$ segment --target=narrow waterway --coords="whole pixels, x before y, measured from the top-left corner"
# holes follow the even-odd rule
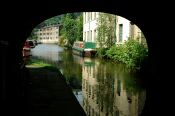
[[[76,55],[73,55],[71,51],[65,50],[57,45],[51,44],[40,44],[32,49],[32,55],[33,57],[42,59],[45,62],[50,63],[57,66],[66,79],[67,83],[72,87],[73,92],[80,104],[83,108],[87,115],[92,116],[138,116],[142,111],[146,98],[146,90],[141,87],[141,85],[136,77],[136,74],[130,72],[121,64],[111,63],[113,62],[98,59],[96,58],[83,58]]]

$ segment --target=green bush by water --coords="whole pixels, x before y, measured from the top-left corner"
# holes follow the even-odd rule
[[[129,68],[135,69],[139,69],[140,68],[142,63],[147,59],[148,55],[148,51],[147,47],[146,47],[142,44],[135,40],[131,39],[129,40],[125,43],[122,45],[115,46],[117,45],[112,46],[109,50],[107,50],[103,56],[107,56],[107,58],[112,59],[114,61],[118,61],[124,63]]]

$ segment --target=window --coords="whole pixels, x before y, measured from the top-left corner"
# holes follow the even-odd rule
[[[122,42],[123,34],[123,24],[119,24],[119,42]]]

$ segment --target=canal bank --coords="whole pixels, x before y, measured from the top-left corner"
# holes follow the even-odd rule
[[[27,112],[27,115],[32,116],[40,115],[45,116],[60,116],[58,115],[67,116],[84,116],[85,114],[82,108],[76,99],[70,88],[66,83],[65,79],[58,69],[48,64],[39,62],[37,63],[36,61],[28,65],[26,65],[26,67],[29,71],[30,77],[32,83],[30,83],[30,87],[29,89],[30,93],[28,97],[28,104],[29,108]]]

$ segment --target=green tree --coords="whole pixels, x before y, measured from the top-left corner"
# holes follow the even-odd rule
[[[77,12],[79,13],[69,13],[56,16],[48,19],[36,26],[36,29],[38,29],[42,27],[47,26],[53,25],[60,24],[63,26],[61,27],[60,28],[61,41],[60,45],[64,46],[64,44],[68,44],[66,46],[70,47],[71,48],[74,42],[75,41],[77,40],[82,41],[83,39],[83,16],[81,12]],[[32,33],[31,36],[31,38],[37,38],[34,35],[34,33]]]
[[[82,41],[83,39],[83,15],[81,14],[77,19],[77,40]]]
[[[62,21],[63,27],[61,30],[61,34],[65,40],[66,39],[68,41],[68,45],[67,46],[71,48],[73,45],[74,41],[78,40],[82,40],[83,23],[83,18],[81,13],[81,15],[72,13],[69,13],[67,14],[62,17]]]
[[[63,35],[64,38],[68,40],[68,47],[72,47],[73,44],[76,39],[76,31],[77,33],[76,29],[77,31],[76,24],[76,20],[72,19],[71,13],[70,15],[69,13],[67,14],[66,15],[63,19],[64,19],[63,22],[63,27],[61,31]]]
[[[110,47],[114,45],[115,41],[115,26],[116,16],[111,14],[105,13],[100,13],[99,16],[98,21],[97,25],[98,23],[97,32],[98,30],[97,38],[97,42],[99,46],[99,50],[98,48],[97,53],[99,56],[105,57],[102,55],[104,55],[106,50],[110,48]]]
[[[98,41],[101,48],[107,47],[108,48],[109,48],[114,45],[115,41],[115,21],[116,17],[115,19],[116,16],[111,14],[105,13],[100,13],[99,15],[98,24],[97,31],[98,29],[97,41]]]

